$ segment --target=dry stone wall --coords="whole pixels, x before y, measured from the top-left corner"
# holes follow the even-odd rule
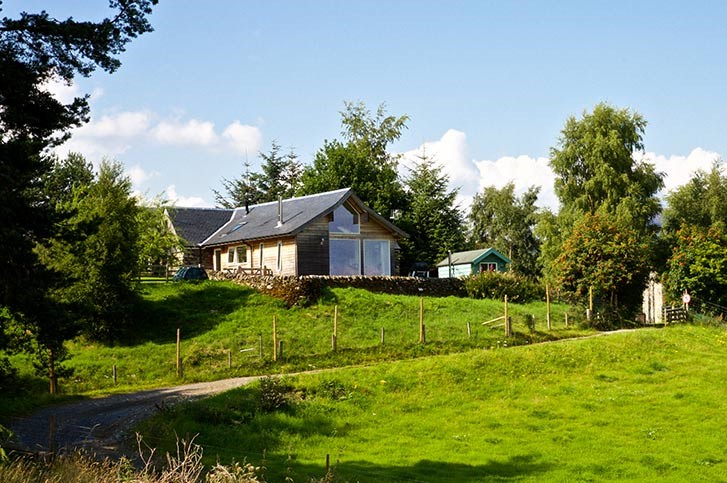
[[[305,306],[318,300],[324,288],[344,288],[349,287],[365,289],[372,292],[392,294],[432,296],[438,297],[451,296],[467,296],[464,284],[461,279],[375,276],[271,276],[263,277],[233,272],[212,272],[209,277],[216,280],[229,280],[239,284],[247,286],[274,297],[284,300],[288,306],[299,305]]]

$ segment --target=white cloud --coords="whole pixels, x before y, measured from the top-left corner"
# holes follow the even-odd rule
[[[157,141],[164,144],[189,145],[209,146],[215,144],[218,138],[214,130],[214,124],[210,122],[199,121],[192,119],[185,123],[174,120],[172,121],[162,121],[155,126],[151,131],[152,137]]]
[[[664,183],[665,183],[664,193],[667,193],[677,187],[686,184],[697,170],[709,171],[714,161],[720,157],[720,153],[705,150],[699,146],[690,152],[687,156],[679,155],[658,155],[652,152],[646,152],[642,159],[647,162],[654,164],[656,171],[665,173]]]
[[[232,148],[239,153],[255,153],[260,149],[262,137],[261,131],[258,127],[247,125],[242,125],[239,121],[235,121],[226,127],[222,134]]]
[[[137,190],[144,183],[149,180],[159,175],[159,173],[154,171],[150,172],[145,170],[138,164],[127,169],[126,174],[130,179],[133,185]]]
[[[50,93],[60,102],[66,104],[73,102],[74,98],[80,96],[77,85],[73,83],[67,83],[61,79],[56,77],[54,77],[47,80],[44,84],[40,86],[40,89]]]
[[[151,122],[152,115],[147,111],[126,111],[113,115],[106,115],[96,119],[92,118],[90,122],[82,126],[74,131],[73,136],[89,138],[134,138],[143,135],[147,130]]]
[[[454,129],[449,129],[438,141],[426,142],[417,148],[403,153],[400,165],[400,172],[404,177],[408,176],[409,172],[419,160],[421,156],[425,155],[429,158],[434,160],[437,165],[443,168],[443,172],[450,177],[450,189],[459,188],[461,197],[474,196],[478,189],[477,179],[479,174],[477,167],[468,156],[468,148],[465,133]]]
[[[450,178],[450,189],[460,188],[458,201],[463,209],[468,210],[474,196],[487,186],[493,185],[500,188],[512,181],[515,185],[516,193],[522,193],[532,185],[541,186],[538,205],[557,210],[559,202],[553,191],[553,171],[548,167],[548,158],[534,158],[523,155],[515,157],[508,156],[493,160],[474,160],[469,157],[465,133],[454,129],[449,129],[438,141],[426,142],[416,149],[403,153],[403,165],[411,168],[422,153],[436,160]]]
[[[487,186],[493,186],[501,188],[510,182],[514,182],[516,194],[521,194],[532,186],[539,186],[538,206],[549,208],[554,211],[558,210],[559,203],[553,187],[555,176],[548,164],[548,158],[542,157],[535,158],[525,155],[520,155],[516,157],[508,156],[501,157],[496,160],[482,160],[474,162],[479,169],[479,181],[480,191]]]
[[[212,207],[213,205],[209,203],[202,198],[193,196],[189,197],[181,196],[177,193],[175,185],[169,185],[165,191],[164,198],[170,201],[173,205],[183,207]]]

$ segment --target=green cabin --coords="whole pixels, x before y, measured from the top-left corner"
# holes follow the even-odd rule
[[[503,272],[507,271],[507,264],[511,263],[510,259],[498,251],[493,248],[487,248],[461,252],[453,253],[437,264],[438,278],[456,278],[487,271],[496,271]]]

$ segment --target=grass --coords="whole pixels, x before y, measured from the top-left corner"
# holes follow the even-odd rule
[[[197,435],[195,442],[204,446],[207,464],[243,460],[268,466],[268,481],[280,481],[287,476],[301,482],[325,474],[325,456],[330,454],[337,481],[724,481],[727,465],[722,445],[727,423],[723,386],[727,373],[727,333],[721,328],[682,326],[663,329],[650,329],[583,340],[421,358],[286,379],[277,389],[250,387],[238,389],[201,402],[170,409],[144,424],[142,431],[150,444],[171,450],[176,435]],[[288,407],[266,412],[260,398],[286,394]]]
[[[552,304],[553,331],[545,329],[545,303],[510,304],[515,336],[506,341],[502,329],[483,326],[482,322],[502,315],[503,303],[490,300],[475,300],[451,297],[423,299],[427,344],[419,344],[419,297],[374,294],[358,289],[335,289],[326,293],[323,299],[313,306],[288,308],[280,301],[231,283],[212,281],[200,283],[142,285],[142,299],[136,325],[129,330],[122,344],[107,346],[78,339],[67,344],[72,356],[65,364],[73,370],[73,376],[60,382],[62,393],[91,395],[247,375],[291,372],[319,368],[347,366],[465,351],[469,349],[528,343],[585,334],[593,331],[564,326],[564,316],[569,307],[561,304]],[[272,319],[276,316],[278,337],[284,342],[283,360],[272,362]],[[176,377],[176,329],[181,329],[184,376]],[[338,351],[331,350],[334,308],[338,305]],[[14,359],[25,370],[25,376],[30,377],[30,362],[19,356]],[[536,317],[536,331],[530,331],[525,322],[525,313]],[[117,368],[117,383],[111,378],[114,364]],[[381,328],[385,328],[385,344],[380,343]],[[233,367],[228,367],[228,355],[231,351]],[[259,357],[261,335],[263,344],[263,357]],[[471,338],[467,334],[467,321],[471,328]],[[571,322],[578,318],[570,312]]]

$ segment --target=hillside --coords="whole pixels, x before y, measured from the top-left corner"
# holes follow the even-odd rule
[[[199,403],[167,411],[142,427],[147,444],[172,450],[175,435],[197,435],[195,442],[203,446],[208,463],[246,459],[256,465],[265,462],[269,481],[281,481],[285,474],[300,482],[325,474],[325,455],[330,455],[337,481],[623,481],[720,481],[727,470],[723,449],[723,436],[727,430],[727,402],[722,395],[726,375],[727,333],[721,328],[682,326],[497,350],[474,350],[461,354],[430,357],[292,378],[275,385],[268,381],[262,392],[259,386],[238,389]]]
[[[233,283],[212,281],[203,283],[154,284],[144,285],[142,304],[136,317],[137,321],[119,345],[107,346],[78,339],[68,344],[70,358],[65,365],[73,371],[72,376],[60,381],[63,394],[100,394],[259,374],[270,374],[362,364],[465,351],[470,349],[529,343],[592,333],[574,325],[579,315],[565,304],[552,304],[553,330],[548,331],[545,325],[545,304],[540,302],[524,305],[510,304],[509,311],[516,335],[506,343],[502,327],[482,326],[483,322],[503,315],[503,302],[452,297],[423,299],[426,344],[419,344],[419,297],[374,294],[360,289],[333,289],[325,293],[324,298],[312,306],[288,308],[280,301]],[[183,377],[176,377],[176,335],[180,328]],[[273,317],[276,321],[277,340],[283,340],[283,354],[273,362]],[[337,351],[331,351],[336,307],[338,312]],[[33,377],[31,363],[19,357],[15,360],[25,368],[27,378]],[[526,326],[525,314],[532,314],[536,323],[534,331]],[[570,327],[564,327],[565,314],[569,311]],[[112,377],[116,366],[116,382]]]

